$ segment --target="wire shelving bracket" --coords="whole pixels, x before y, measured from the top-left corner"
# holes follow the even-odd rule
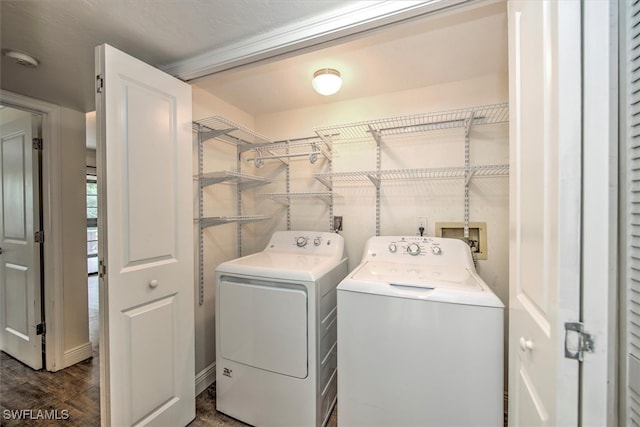
[[[270,216],[258,215],[247,215],[243,216],[224,216],[210,217],[200,218],[199,221],[203,228],[231,223],[248,223],[260,221],[270,219]]]
[[[469,230],[469,184],[472,177],[487,176],[507,176],[509,169],[509,165],[494,165],[470,166],[470,133],[474,126],[508,123],[509,117],[508,103],[502,103],[430,113],[319,127],[314,130],[321,139],[334,143],[373,140],[376,144],[376,171],[315,174],[316,179],[332,191],[335,182],[359,182],[370,181],[376,188],[376,235],[380,235],[380,217],[381,181],[392,180],[433,179],[447,179],[460,178],[464,179],[464,235],[468,240]],[[464,128],[464,143],[465,151],[464,166],[460,167],[398,170],[381,170],[381,146],[385,137],[408,135],[421,132],[450,129]]]
[[[457,109],[448,111],[397,117],[335,125],[319,127],[315,129],[316,134],[323,139],[329,138],[334,142],[361,140],[387,136],[407,134],[428,131],[458,128],[464,128],[481,125],[508,123],[509,116],[508,103],[490,105]]]
[[[286,206],[289,206],[292,199],[319,199],[323,201],[328,205],[332,204],[332,192],[302,192],[300,193],[262,193],[256,194],[256,197],[261,198],[265,198],[273,200]]]
[[[238,254],[241,255],[242,223],[257,221],[267,218],[260,216],[242,216],[241,192],[244,187],[273,181],[268,179],[241,173],[241,166],[238,153],[237,172],[224,171],[204,173],[203,144],[208,141],[213,139],[231,144],[238,147],[238,152],[241,147],[273,143],[268,138],[243,126],[233,122],[221,116],[213,116],[192,122],[192,130],[198,133],[198,174],[196,178],[198,182],[198,233],[199,237],[198,248],[199,274],[199,304],[204,305],[204,240],[203,229],[212,226],[233,222],[237,223]],[[237,184],[237,217],[217,217],[203,218],[203,189],[207,186],[224,182]]]
[[[193,122],[193,129],[199,133],[201,142],[214,138],[236,145],[242,146],[247,145],[262,144],[273,143],[270,139],[258,133],[239,124],[233,122],[221,116],[214,116],[198,120]]]

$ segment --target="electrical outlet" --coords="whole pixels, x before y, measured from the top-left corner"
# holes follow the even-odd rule
[[[427,217],[417,217],[416,220],[416,234],[419,235],[423,235],[426,236],[427,230]],[[422,230],[422,234],[421,234],[420,230]]]
[[[343,217],[341,216],[334,216],[333,219],[333,224],[334,232],[338,232],[343,230]]]

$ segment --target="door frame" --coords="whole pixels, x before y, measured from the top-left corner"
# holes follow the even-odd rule
[[[593,353],[586,353],[581,367],[579,416],[583,425],[618,425],[618,375],[617,368],[619,345],[617,338],[618,314],[618,217],[619,213],[618,192],[618,27],[618,2],[582,2],[583,105],[582,132],[583,137],[582,178],[582,260],[581,277],[582,287],[581,318],[585,331],[595,337],[595,344]]]
[[[44,310],[47,327],[45,345],[45,369],[53,372],[64,368],[64,315],[62,303],[54,304],[55,301],[63,301],[62,244],[61,167],[61,147],[60,143],[61,107],[52,104],[0,89],[0,103],[7,106],[42,115],[42,137],[44,141],[42,156],[42,217],[44,232],[46,237],[44,241],[44,293],[41,297],[44,304]]]

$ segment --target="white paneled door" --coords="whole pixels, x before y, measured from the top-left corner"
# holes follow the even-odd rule
[[[509,424],[519,426],[578,426],[579,366],[577,361],[564,358],[564,322],[579,320],[580,282],[581,106],[581,2],[541,1],[509,1],[510,147],[510,237],[509,382]]]
[[[41,291],[40,244],[35,242],[35,233],[40,230],[39,201],[39,176],[38,155],[33,144],[33,134],[31,114],[26,114],[24,118],[2,125],[0,136],[0,277],[0,349],[34,369],[42,369],[42,335],[38,335],[36,328],[41,319]]]
[[[191,86],[105,44],[96,48],[99,206],[99,241],[101,325],[100,344],[102,425],[124,426],[143,425],[184,426],[195,417],[193,236]]]

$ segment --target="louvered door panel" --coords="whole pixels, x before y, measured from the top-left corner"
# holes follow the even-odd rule
[[[624,353],[626,369],[623,377],[626,399],[626,419],[624,425],[640,425],[640,0],[630,3],[622,2],[623,7],[627,7],[625,14],[625,48],[623,55],[626,65],[625,106],[626,136],[623,151],[626,155],[625,173],[626,203],[626,249],[626,260],[625,277],[626,312],[625,314],[626,334]]]

